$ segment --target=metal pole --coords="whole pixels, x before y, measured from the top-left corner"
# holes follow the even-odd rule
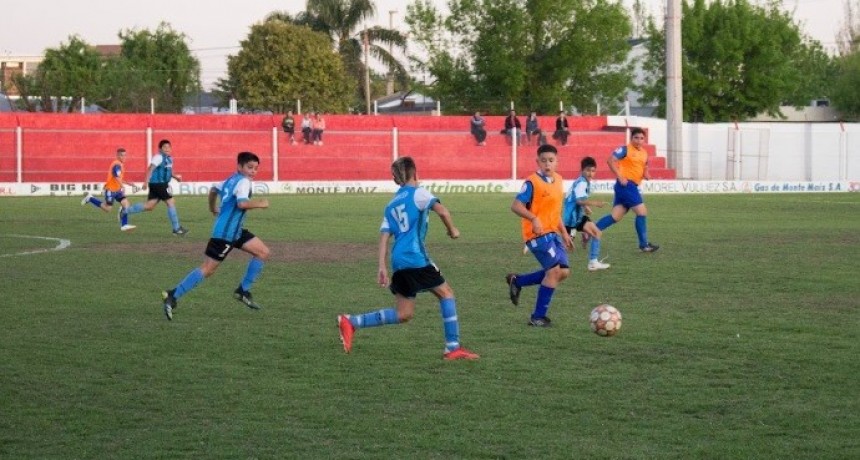
[[[368,32],[365,28],[363,41],[364,46],[365,84],[366,113],[370,114],[371,105],[370,102],[371,98],[370,93],[370,87],[369,56],[369,41]]]
[[[511,155],[512,159],[511,180],[517,180],[517,147],[518,141],[517,143],[519,133],[517,131],[515,126],[512,130],[512,137],[511,135],[512,146]]]
[[[16,179],[17,183],[21,183],[22,181],[23,150],[23,131],[21,127],[17,125],[16,130]]]
[[[278,151],[278,131],[277,127],[272,127],[272,159],[273,177],[273,181],[277,182],[279,180],[278,173],[279,152]]]
[[[396,161],[399,156],[399,135],[397,127],[392,127],[392,161]]]
[[[667,159],[668,165],[679,173],[683,170],[681,157],[682,147],[683,97],[682,89],[681,34],[681,0],[667,0],[668,5],[666,23],[666,76],[667,80],[666,95],[667,106],[666,110],[667,128]]]

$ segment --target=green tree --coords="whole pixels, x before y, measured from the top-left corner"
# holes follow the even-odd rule
[[[860,118],[860,51],[856,51],[840,57],[837,61],[836,65],[837,69],[831,101],[834,107],[840,111],[846,119],[857,120]]]
[[[116,111],[138,111],[149,108],[151,98],[155,98],[155,107],[158,112],[180,113],[187,95],[199,90],[199,81],[200,67],[199,62],[191,53],[184,34],[174,31],[168,23],[161,23],[155,31],[145,30],[127,30],[120,32],[121,52],[119,58],[111,61],[105,80],[110,83],[110,91],[105,102],[106,107]]]
[[[100,55],[95,49],[77,36],[70,36],[68,43],[62,43],[57,49],[47,49],[44,58],[33,76],[16,75],[12,80],[21,96],[21,101],[27,111],[40,110],[44,112],[64,111],[71,112],[77,110],[83,97],[89,100],[98,99],[101,93],[101,81],[103,61]]]
[[[237,98],[246,109],[285,112],[298,99],[302,101],[303,107],[312,110],[343,112],[350,106],[354,85],[345,72],[340,58],[332,49],[327,37],[308,28],[281,21],[269,21],[252,26],[248,37],[241,42],[241,49],[236,56],[228,56],[228,78],[220,80],[218,86],[223,93]]]
[[[449,112],[484,110],[496,113],[504,112],[512,100],[517,106],[548,113],[557,111],[559,101],[571,103],[582,111],[594,111],[597,104],[609,108],[618,107],[623,101],[624,91],[631,83],[631,66],[627,61],[631,24],[623,5],[603,0],[449,0],[450,15],[444,16],[427,0],[418,0],[408,6],[406,20],[410,27],[410,36],[422,49],[410,58],[418,69],[430,75],[429,93],[442,101]]]
[[[356,103],[363,106],[365,97],[364,90],[365,76],[364,41],[367,40],[369,56],[383,65],[386,71],[392,71],[399,84],[405,87],[409,84],[409,77],[404,65],[390,52],[395,50],[406,52],[406,36],[396,30],[377,26],[364,29],[364,22],[374,16],[376,12],[375,4],[370,0],[307,0],[306,10],[293,17],[286,13],[276,12],[269,15],[268,20],[290,21],[298,25],[304,25],[329,37],[331,45],[335,48],[343,60],[344,68],[355,81],[356,95]]]
[[[758,6],[743,0],[712,1],[694,0],[692,4],[684,2],[682,6],[682,60],[684,111],[683,120],[709,122],[747,119],[761,113],[780,116],[779,106],[785,104],[806,105],[810,99],[824,95],[829,90],[826,75],[832,64],[818,43],[805,38],[791,16],[780,9],[776,3]],[[644,99],[658,101],[658,114],[665,115],[665,31],[657,28],[652,19],[649,23],[648,59],[643,64],[653,77],[642,89]]]

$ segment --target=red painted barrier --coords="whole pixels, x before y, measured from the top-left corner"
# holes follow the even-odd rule
[[[218,181],[235,168],[237,152],[249,150],[261,156],[262,166],[257,180],[390,180],[389,166],[393,158],[394,128],[398,130],[397,143],[400,155],[412,155],[418,163],[420,176],[425,179],[510,179],[512,156],[509,141],[502,133],[504,116],[487,117],[487,146],[477,146],[469,131],[469,116],[389,116],[325,115],[327,127],[322,146],[303,145],[299,130],[302,116],[296,115],[298,145],[291,145],[280,128],[282,115],[223,115],[51,114],[15,113],[0,115],[0,183],[17,181],[16,128],[22,128],[22,182],[102,182],[117,147],[127,149],[127,179],[142,183],[147,165],[147,143],[149,139],[154,154],[161,139],[170,139],[175,157],[175,170],[186,181]],[[579,162],[587,154],[598,160],[598,179],[611,177],[605,162],[611,151],[626,141],[624,131],[606,129],[606,117],[568,117],[571,133],[568,145],[558,146],[561,157],[560,172],[566,177],[575,177],[579,172]],[[516,178],[524,177],[534,169],[534,146],[523,145],[518,148]],[[675,178],[674,172],[665,168],[665,159],[654,157],[654,149],[650,146],[651,172],[657,178]],[[542,116],[539,123],[549,138],[554,128],[555,116]],[[273,168],[275,149],[278,157],[277,175]],[[524,125],[525,114],[519,118]]]

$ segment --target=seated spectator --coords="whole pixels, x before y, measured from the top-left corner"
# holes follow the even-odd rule
[[[532,137],[534,137],[538,145],[542,145],[546,143],[539,125],[539,119],[538,119],[535,111],[532,111],[526,121],[525,136],[526,134],[526,141],[528,145],[532,145]]]
[[[477,145],[482,146],[486,145],[486,140],[487,132],[485,127],[486,123],[479,111],[476,111],[474,115],[471,119],[471,125],[470,132],[474,137],[477,143]]]
[[[556,121],[556,129],[553,135],[553,139],[556,139],[563,146],[567,144],[568,138],[570,133],[565,111],[561,111]]]
[[[524,134],[521,123],[516,115],[516,111],[512,109],[509,113],[505,120],[505,125],[503,133],[507,135],[511,143],[513,143],[513,136],[515,132],[517,136],[517,145],[522,145],[522,142]]]
[[[311,144],[312,132],[312,122],[311,117],[309,113],[305,113],[301,123],[301,128],[304,144]]]
[[[282,121],[282,127],[284,132],[287,136],[290,143],[294,145],[296,142],[294,136],[294,125],[293,112],[289,110],[286,115]]]
[[[321,112],[316,112],[316,115],[312,122],[312,136],[314,145],[322,146],[323,144],[322,136],[324,131],[326,127],[325,121]]]

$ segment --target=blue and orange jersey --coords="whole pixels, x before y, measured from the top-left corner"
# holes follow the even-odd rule
[[[562,176],[554,172],[550,178],[538,173],[534,173],[525,180],[521,192],[516,196],[540,221],[545,235],[557,231],[561,224],[564,193]],[[527,241],[542,235],[535,234],[531,221],[527,219],[522,219],[521,223],[523,240]]]
[[[394,242],[391,252],[391,264],[394,271],[410,268],[423,268],[433,263],[426,250],[424,242],[429,226],[429,214],[432,208],[439,200],[425,188],[411,185],[402,185],[385,208],[380,232],[388,233],[394,236]]]
[[[104,185],[104,189],[109,191],[116,192],[122,190],[123,185],[124,169],[123,163],[118,160],[114,160],[110,166],[106,181]]]
[[[619,175],[639,185],[644,178],[645,167],[648,159],[647,151],[643,148],[636,149],[632,144],[617,148],[612,154],[614,158],[618,160]]]

